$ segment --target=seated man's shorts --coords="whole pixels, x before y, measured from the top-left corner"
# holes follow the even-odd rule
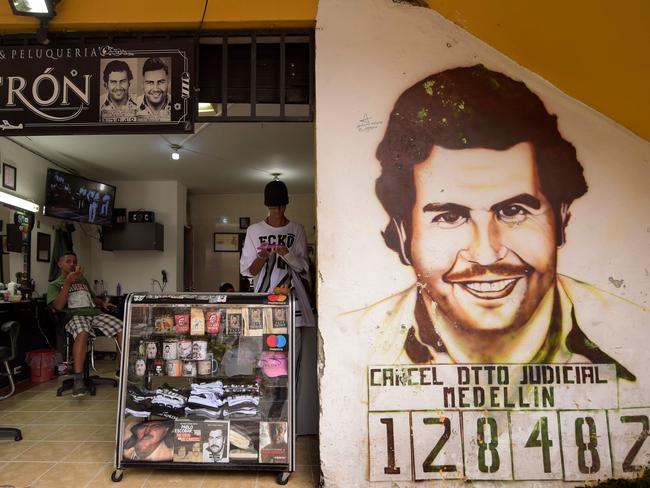
[[[114,316],[107,314],[100,314],[95,316],[82,316],[80,315],[74,316],[69,320],[65,326],[66,331],[71,334],[72,334],[75,339],[80,332],[88,332],[91,336],[95,336],[94,329],[98,329],[105,335],[111,337],[122,331],[122,321]]]

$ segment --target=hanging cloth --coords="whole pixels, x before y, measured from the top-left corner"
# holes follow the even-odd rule
[[[302,313],[302,327],[312,327],[316,326],[316,320],[310,303],[309,296],[298,273],[290,267],[292,276],[292,282],[298,303],[298,307]]]
[[[58,261],[61,256],[73,252],[73,247],[72,236],[70,228],[66,224],[65,228],[56,229],[53,250],[51,258],[48,282],[52,282],[59,276],[60,272],[58,265]]]

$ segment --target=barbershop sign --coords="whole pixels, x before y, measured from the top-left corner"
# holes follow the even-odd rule
[[[191,41],[176,40],[152,44],[86,45],[81,47],[65,46],[14,46],[0,47],[0,135],[8,136],[19,135],[98,133],[156,133],[193,132],[193,99],[191,90],[194,46]]]
[[[465,365],[440,364],[373,366],[368,367],[368,415],[370,458],[370,477],[371,481],[450,480],[554,480],[575,481],[627,476],[640,473],[649,458],[650,444],[648,437],[650,408],[622,409],[619,404],[618,383],[615,366],[610,364],[587,364]]]

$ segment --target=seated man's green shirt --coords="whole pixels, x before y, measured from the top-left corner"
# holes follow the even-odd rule
[[[87,281],[83,278],[82,281],[77,282],[70,285],[68,300],[63,311],[72,316],[95,316],[102,313],[100,309],[96,306],[94,301],[95,297]],[[49,283],[47,293],[47,303],[50,307],[61,290],[65,280],[64,276],[59,276],[57,279]]]

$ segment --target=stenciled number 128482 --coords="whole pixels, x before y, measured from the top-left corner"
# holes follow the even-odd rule
[[[512,411],[439,411],[369,412],[370,481],[391,480],[465,479],[474,480],[564,480],[571,481],[638,476],[643,468],[650,463],[650,443],[647,439],[650,428],[650,407],[620,410]]]

